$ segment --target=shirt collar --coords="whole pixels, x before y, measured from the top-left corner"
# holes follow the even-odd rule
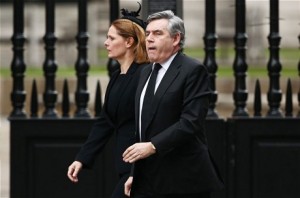
[[[163,63],[161,63],[162,68],[166,70],[168,69],[173,60],[177,54],[178,53],[176,53],[172,55],[168,60]],[[153,69],[153,67],[155,63],[154,63],[152,67]]]

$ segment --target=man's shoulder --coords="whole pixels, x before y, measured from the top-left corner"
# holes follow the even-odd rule
[[[198,60],[187,55],[183,54],[181,56],[181,60],[183,68],[185,68],[189,70],[197,69],[202,68],[207,69],[203,66],[205,65],[203,64]]]
[[[177,58],[179,58],[178,61],[180,61],[179,65],[181,65],[180,68],[182,74],[188,76],[190,76],[196,74],[206,74],[208,73],[207,69],[204,64],[203,64],[198,60],[189,56],[185,55],[186,54],[182,54]]]
[[[181,59],[183,63],[193,65],[199,65],[197,66],[202,65],[204,64],[200,63],[202,62],[198,60],[183,53],[179,53],[181,54],[177,54],[179,55],[179,59]]]

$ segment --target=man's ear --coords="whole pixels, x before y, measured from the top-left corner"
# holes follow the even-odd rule
[[[133,45],[134,41],[133,37],[128,37],[126,40],[126,47],[129,48]]]
[[[180,33],[178,33],[172,38],[174,39],[173,44],[173,46],[175,46],[179,45],[181,37],[180,38]]]

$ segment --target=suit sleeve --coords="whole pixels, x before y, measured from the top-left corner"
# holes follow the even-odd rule
[[[112,135],[114,131],[114,128],[108,123],[106,119],[103,111],[102,111],[96,122],[93,126],[87,139],[83,146],[81,148],[75,159],[76,160],[81,162],[84,166],[84,168],[91,168],[94,163],[97,154],[102,151],[109,139]]]
[[[156,148],[158,154],[164,154],[170,151],[179,146],[183,145],[192,139],[196,138],[200,138],[201,141],[205,143],[206,141],[204,133],[204,124],[208,109],[210,93],[209,84],[208,74],[206,70],[203,65],[201,65],[196,67],[186,75],[185,81],[183,84],[183,103],[181,112],[177,122],[176,122],[157,135],[151,138],[151,142],[153,143]]]

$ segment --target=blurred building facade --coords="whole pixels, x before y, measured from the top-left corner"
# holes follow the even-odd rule
[[[56,15],[55,34],[57,38],[56,47],[56,58],[59,66],[73,66],[76,60],[77,54],[75,37],[77,33],[77,5],[76,0],[65,0],[56,2]],[[25,6],[25,26],[24,33],[27,41],[25,45],[24,59],[27,66],[34,66],[38,67],[42,66],[45,56],[43,37],[45,33],[45,7],[43,1],[37,0],[28,0]],[[246,5],[247,9],[247,29],[248,39],[247,44],[248,48],[247,52],[247,56],[249,63],[264,59],[262,51],[268,47],[268,42],[267,38],[269,31],[269,0],[264,0],[260,1],[248,0]],[[89,44],[88,57],[91,65],[102,65],[106,63],[106,60],[100,60],[98,53],[98,49],[103,48],[103,43],[106,37],[106,32],[109,26],[109,0],[89,0],[88,6],[88,18]],[[205,0],[184,0],[182,3],[182,12],[186,27],[186,47],[203,47],[205,4]],[[280,2],[280,33],[282,37],[281,43],[281,47],[286,48],[298,48],[299,44],[297,37],[300,31],[300,2],[296,0],[285,0]],[[233,47],[234,28],[235,24],[234,13],[234,0],[223,0],[217,2],[217,20],[216,29],[218,36],[218,47],[223,50],[224,58],[226,58],[226,49]],[[0,67],[9,67],[12,59],[11,38],[13,30],[12,23],[13,17],[12,0],[0,0],[0,20],[1,24],[0,33]],[[130,10],[136,10],[137,8],[137,0],[120,0],[120,8],[126,8]],[[138,0],[142,4],[143,0]],[[146,16],[142,12],[142,16]],[[229,60],[230,64],[233,61]]]

